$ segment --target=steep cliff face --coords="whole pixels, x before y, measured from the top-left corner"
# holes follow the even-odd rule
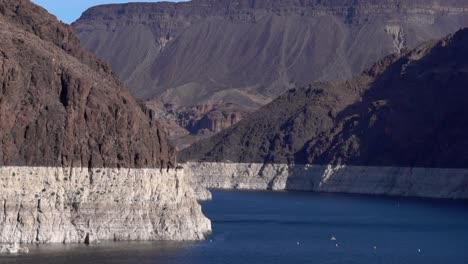
[[[468,128],[464,115],[468,110],[468,90],[466,85],[468,81],[468,30],[464,29],[439,41],[433,41],[405,53],[388,57],[357,78],[344,82],[315,84],[305,88],[292,90],[229,129],[213,137],[199,142],[181,152],[181,158],[188,160],[218,162],[232,162],[225,165],[237,173],[219,174],[218,180],[232,186],[243,185],[249,186],[250,180],[257,179],[262,188],[268,188],[269,184],[275,185],[273,179],[282,180],[283,188],[296,189],[305,186],[311,190],[362,192],[370,182],[377,181],[372,185],[381,193],[394,194],[399,192],[411,195],[423,195],[417,192],[429,187],[429,181],[441,183],[430,188],[443,190],[448,198],[453,191],[459,198],[466,198],[467,182],[468,143],[464,136]],[[210,187],[209,182],[205,175],[217,174],[210,164],[205,171],[192,167],[193,174],[201,178],[203,185]],[[321,188],[323,179],[333,183],[330,188]],[[307,171],[307,165],[300,164],[314,164],[318,170]],[[281,168],[264,172],[263,165]],[[359,191],[355,181],[361,181],[363,189]],[[438,182],[432,178],[448,177]],[[331,166],[328,174],[326,166]],[[370,187],[367,192],[374,193]]]
[[[204,235],[211,230],[211,223],[202,213],[194,192],[182,170],[176,170],[93,168],[23,167],[0,167],[0,183],[2,187],[0,197],[0,243],[18,242],[27,243],[93,243],[104,240],[195,240],[204,239]]]
[[[123,80],[129,85],[136,96],[145,100],[160,96],[167,103],[183,108],[204,105],[217,105],[224,109],[227,104],[237,105],[233,112],[251,112],[266,104],[290,88],[303,86],[316,81],[351,78],[388,54],[415,47],[423,41],[442,37],[468,25],[468,3],[462,0],[374,1],[330,1],[308,0],[235,1],[195,0],[181,3],[146,3],[100,6],[89,9],[73,25],[86,46],[111,64]]]
[[[34,6],[26,1],[2,1],[1,17],[0,63],[1,67],[0,83],[2,88],[0,96],[0,161],[0,165],[115,167],[165,167],[173,163],[173,154],[163,133],[155,122],[149,119],[128,92],[110,72],[110,68],[100,62],[79,45],[79,41],[68,26],[61,24],[39,7]]]
[[[154,120],[154,112],[146,108],[142,108],[112,73],[109,67],[101,62],[79,45],[79,41],[69,26],[60,23],[43,9],[26,0],[0,0],[0,104],[0,202],[3,206],[0,215],[0,243],[7,242],[91,242],[102,239],[128,240],[149,239],[201,239],[210,229],[210,221],[204,217],[191,189],[181,171],[170,169],[175,163],[174,153],[167,141],[165,133]]]
[[[282,190],[349,193],[380,195],[405,196],[458,199],[468,199],[468,169],[426,168],[358,166],[338,165],[272,164],[257,163],[195,162],[190,162],[185,164],[187,175],[195,188],[197,198],[204,200],[211,199],[209,189],[271,190]]]

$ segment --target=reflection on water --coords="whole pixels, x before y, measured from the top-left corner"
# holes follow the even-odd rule
[[[70,263],[68,264],[80,263],[165,263],[178,256],[198,242],[181,242],[159,241],[157,242],[106,242],[90,245],[65,245],[61,244],[53,245],[29,245],[30,254],[5,255],[0,258],[0,263]]]
[[[213,235],[205,241],[197,242],[110,242],[93,245],[46,245],[30,246],[31,251],[29,255],[5,256],[0,257],[0,263],[42,264],[51,263],[126,263],[186,264],[227,263],[237,264],[256,263],[328,263],[354,263],[359,264],[396,263],[400,264],[453,263],[468,264],[468,205],[466,201],[458,201],[383,197],[359,195],[323,194],[292,192],[225,192],[217,191],[212,194],[214,200],[203,204],[203,211],[212,220]]]

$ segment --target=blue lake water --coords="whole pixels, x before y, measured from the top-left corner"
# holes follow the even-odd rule
[[[0,257],[0,263],[40,264],[45,263],[112,263],[203,264],[236,263],[312,263],[321,264],[344,263],[368,264],[385,263],[425,263],[468,263],[468,203],[464,201],[456,201],[335,194],[322,194],[302,192],[232,192],[214,191],[212,201],[203,203],[203,211],[212,220],[213,234],[204,242],[181,242],[103,243],[89,246],[81,245],[52,245],[30,246],[31,251],[29,255],[7,256]],[[332,235],[336,237],[336,241],[331,240]]]

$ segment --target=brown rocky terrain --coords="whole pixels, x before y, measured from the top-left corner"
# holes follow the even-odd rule
[[[165,104],[160,100],[154,99],[146,102],[141,102],[144,106],[153,111],[155,118],[159,123],[166,133],[171,144],[176,147],[176,150],[181,150],[191,145],[201,139],[206,138],[227,128],[240,121],[245,113],[238,112],[233,105],[201,105],[190,107],[178,107],[171,105]]]
[[[191,186],[184,176],[184,171],[175,167],[174,151],[169,145],[163,129],[155,120],[156,112],[146,107],[141,107],[112,73],[110,67],[100,61],[83,47],[70,26],[60,23],[42,8],[33,4],[28,0],[0,0],[0,208],[0,243],[93,243],[105,240],[201,240],[211,229],[211,223],[203,214]]]
[[[19,1],[4,0],[0,2],[0,22],[1,26],[0,55],[0,165],[15,166],[113,167],[166,167],[174,164],[173,152],[166,139],[165,134],[154,120],[150,120],[153,112],[148,110],[143,111],[130,94],[112,73],[109,67],[81,46],[71,27],[60,23],[43,9],[24,0]]]
[[[193,107],[187,108],[183,108],[178,110],[178,119],[180,124],[193,134],[198,133],[205,131],[208,133],[212,132],[216,133],[237,123],[242,119],[242,114],[238,112],[235,112],[235,106],[231,105],[199,105]]]
[[[86,47],[111,64],[121,78],[130,87],[133,94],[143,100],[161,99],[175,111],[175,116],[181,118],[178,122],[193,134],[205,129],[214,132],[232,123],[231,113],[243,116],[266,104],[289,89],[315,82],[350,78],[358,74],[386,55],[415,47],[424,41],[440,38],[468,25],[468,2],[461,0],[364,0],[360,1],[348,0],[331,1],[309,0],[272,0],[264,1],[242,0],[194,0],[189,2],[171,3],[137,3],[97,6],[88,10],[73,25]],[[209,115],[202,109],[208,105],[217,107]]]
[[[468,142],[465,135],[468,130],[466,115],[468,111],[468,29],[464,29],[439,41],[432,41],[422,45],[415,49],[387,57],[356,78],[349,81],[325,83],[317,83],[304,88],[291,90],[231,128],[220,133],[211,138],[198,142],[181,153],[182,158],[186,160],[245,163],[264,163],[338,165],[386,167],[465,168],[468,161]]]

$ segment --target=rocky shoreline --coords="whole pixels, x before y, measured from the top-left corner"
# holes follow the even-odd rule
[[[48,167],[0,167],[0,185],[3,189],[0,193],[0,243],[93,243],[102,240],[197,240],[204,239],[206,234],[211,233],[211,222],[203,214],[192,189],[187,183],[183,170],[151,169],[68,168]]]
[[[268,164],[256,163],[242,163],[190,162],[185,164],[185,169],[187,176],[192,178],[197,188],[218,189],[265,190],[289,190],[323,192],[367,194],[398,196],[409,196],[435,198],[468,199],[468,169],[418,168],[390,167],[313,165]]]
[[[29,248],[27,247],[22,247],[17,243],[11,243],[13,244],[1,245],[0,246],[0,254],[5,254],[5,253],[9,254],[24,253],[29,253]]]

